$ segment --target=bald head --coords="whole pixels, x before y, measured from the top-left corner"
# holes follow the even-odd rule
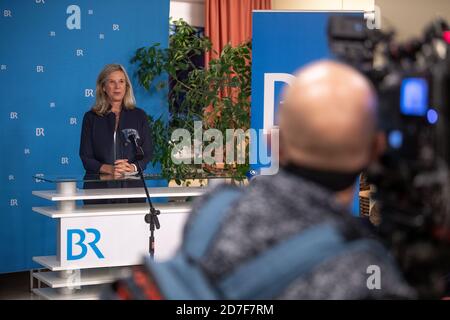
[[[361,169],[370,162],[372,142],[375,136],[376,122],[375,95],[371,86],[367,79],[353,68],[336,62],[328,61],[321,61],[307,66],[298,72],[294,81],[284,92],[283,104],[280,108],[279,119],[283,160],[295,164],[320,169],[347,172]]]

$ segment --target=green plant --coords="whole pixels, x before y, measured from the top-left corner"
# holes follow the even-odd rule
[[[234,47],[230,45],[226,45],[218,58],[211,60],[208,68],[192,74],[192,82],[201,84],[203,79],[203,86],[199,92],[193,92],[193,94],[199,94],[199,100],[204,96],[204,127],[217,129],[222,132],[225,139],[227,129],[241,129],[245,132],[250,126],[250,108],[251,86],[251,44],[247,42]],[[249,169],[248,160],[248,156],[244,164],[231,164],[225,163],[225,170],[233,175],[234,178],[239,180],[243,178]],[[248,140],[246,146],[246,155],[248,155]],[[224,146],[231,141],[224,141]]]
[[[251,48],[250,43],[244,43],[236,47],[228,45],[222,51],[217,59],[213,59],[206,68],[198,66],[194,61],[212,50],[211,41],[183,20],[172,21],[173,31],[169,36],[169,48],[161,48],[159,43],[146,47],[139,48],[130,62],[137,64],[137,75],[139,83],[151,94],[168,86],[169,119],[166,124],[161,118],[155,119],[149,116],[152,132],[155,152],[152,164],[161,163],[162,173],[165,177],[180,180],[200,170],[205,171],[215,170],[202,165],[174,164],[171,160],[171,153],[175,144],[170,138],[173,130],[179,128],[187,129],[192,134],[194,130],[194,121],[202,121],[204,130],[212,128],[220,130],[225,138],[225,129],[239,129],[248,130],[250,122],[251,64]],[[228,175],[237,179],[242,179],[248,170],[248,160],[245,164],[226,164],[224,169]],[[168,80],[160,75],[168,75]]]

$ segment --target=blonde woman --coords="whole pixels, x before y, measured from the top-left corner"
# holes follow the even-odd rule
[[[135,157],[135,148],[127,138],[130,131],[136,134],[138,143],[144,151],[144,158],[138,162],[144,171],[152,155],[152,145],[149,126],[146,113],[141,109],[137,108],[130,80],[124,67],[118,64],[110,64],[105,66],[98,76],[96,84],[96,98],[95,103],[91,110],[85,113],[83,120],[79,155],[87,174],[109,174],[117,177],[127,173],[137,172],[137,161]],[[129,188],[131,183],[120,185]],[[99,189],[99,184],[91,186]]]

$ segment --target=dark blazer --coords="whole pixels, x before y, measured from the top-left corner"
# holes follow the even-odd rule
[[[137,108],[130,110],[122,108],[118,127],[116,135],[116,143],[114,146],[115,113],[110,112],[101,117],[92,111],[86,112],[83,119],[79,154],[87,174],[98,174],[102,164],[108,164],[113,165],[116,159],[127,159],[131,163],[137,164],[134,147],[127,140],[122,131],[124,129],[134,129],[138,131],[139,136],[138,143],[142,148],[144,152],[144,159],[139,161],[139,163],[144,171],[152,157],[153,148],[147,116],[145,112],[141,109]],[[114,181],[112,182],[93,182],[84,184],[85,189],[95,188],[124,187],[139,187],[143,184],[139,181]],[[125,202],[123,201],[84,201],[89,204],[100,203]],[[135,201],[124,201],[127,202],[137,202]]]
[[[139,162],[144,171],[152,156],[152,144],[149,126],[146,113],[141,109],[137,108],[130,110],[123,108],[121,112],[116,137],[116,148],[114,148],[115,115],[112,111],[103,116],[99,116],[92,111],[85,113],[82,126],[80,149],[79,154],[87,174],[98,174],[102,164],[108,164],[113,165],[116,159],[128,159],[130,163],[136,163],[134,147],[125,139],[122,129],[134,129],[138,131],[140,138],[138,141],[143,150],[145,155],[144,159]]]

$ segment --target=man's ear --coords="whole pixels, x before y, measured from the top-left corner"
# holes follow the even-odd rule
[[[386,136],[385,132],[381,131],[378,131],[373,138],[371,150],[370,162],[375,162],[381,156],[385,153],[387,147]]]

